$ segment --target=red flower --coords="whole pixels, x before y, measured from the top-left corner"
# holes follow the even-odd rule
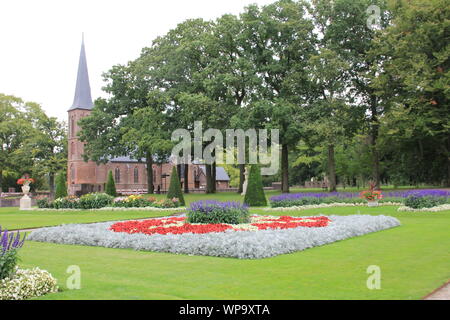
[[[22,185],[26,183],[31,184],[29,183],[33,183],[35,182],[34,179],[30,178],[22,178],[17,180],[17,184]]]
[[[243,229],[236,228],[232,225],[220,223],[221,224],[196,224],[184,223],[186,217],[170,217],[172,218],[153,219],[138,221],[133,221],[119,222],[111,225],[110,230],[117,232],[125,232],[130,234],[137,233],[141,233],[150,235],[155,234],[175,234],[192,233],[201,234],[215,232],[223,232],[226,230],[242,231]],[[261,222],[252,223],[251,226],[257,227],[258,230],[275,229],[287,229],[299,227],[326,227],[332,221],[325,216],[304,218],[285,216],[262,219]]]

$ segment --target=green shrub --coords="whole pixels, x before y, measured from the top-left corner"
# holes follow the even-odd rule
[[[234,224],[246,223],[250,222],[250,214],[247,205],[243,205],[237,202],[221,202],[210,200],[200,201],[191,203],[187,214],[187,222],[192,223],[208,223],[215,224],[219,223]]]
[[[138,207],[153,207],[156,199],[152,198],[146,198],[140,195],[131,195],[127,197],[122,197],[118,199],[115,200],[113,206],[116,207],[123,207],[127,208]]]
[[[255,165],[251,165],[249,175],[249,179],[244,199],[244,203],[250,206],[267,206],[267,201],[264,193],[261,174],[259,166],[254,164]]]
[[[416,209],[426,208],[430,208],[432,207],[441,205],[446,203],[447,201],[448,200],[444,197],[424,196],[420,196],[410,195],[412,196],[407,197],[404,202],[405,206]]]
[[[53,206],[48,197],[41,197],[43,198],[39,198],[36,200],[38,208],[52,208],[52,206]]]
[[[62,172],[58,174],[56,178],[56,182],[55,199],[59,198],[63,198],[67,196],[67,191],[66,180],[65,176]]]
[[[113,197],[116,197],[117,195],[115,184],[112,171],[109,171],[106,185],[105,189],[105,193]]]
[[[13,272],[16,266],[18,261],[17,250],[13,249],[14,250],[9,250],[5,252],[6,253],[0,255],[0,280],[9,277]]]
[[[172,170],[170,183],[169,188],[167,195],[167,199],[171,200],[172,199],[178,199],[179,204],[184,206],[185,204],[184,198],[183,195],[181,188],[181,183],[180,183],[177,171],[176,166],[173,166]]]
[[[178,199],[177,198],[174,198],[170,199],[164,199],[157,201],[154,202],[153,205],[154,206],[158,208],[176,208],[182,206],[182,205]]]
[[[58,198],[56,199],[52,202],[48,204],[48,208],[61,209],[76,209],[80,208],[79,199],[75,196],[66,196],[68,197]]]
[[[112,205],[114,198],[111,196],[105,193],[89,193],[91,194],[87,194],[80,197],[78,202],[79,206],[79,208],[84,209],[96,209],[105,207],[110,206]]]

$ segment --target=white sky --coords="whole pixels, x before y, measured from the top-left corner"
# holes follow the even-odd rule
[[[129,0],[0,0],[0,93],[18,96],[25,100],[40,103],[49,115],[57,117],[61,120],[66,120],[67,110],[71,105],[73,100],[82,32],[84,32],[88,66],[93,100],[104,95],[101,90],[103,84],[101,74],[116,64],[124,64],[138,57],[142,48],[150,45],[152,40],[168,31],[184,20],[191,18],[213,19],[227,13],[238,14],[249,4],[256,3],[262,5],[274,2],[274,0],[163,0],[159,1]]]

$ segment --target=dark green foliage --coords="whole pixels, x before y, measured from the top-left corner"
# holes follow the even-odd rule
[[[170,183],[169,188],[167,195],[167,199],[171,199],[175,198],[179,200],[180,205],[184,206],[185,204],[184,198],[183,195],[181,188],[181,184],[178,175],[177,171],[176,166],[173,166],[172,170]]]
[[[106,185],[105,189],[105,193],[109,195],[114,197],[117,196],[116,188],[115,187],[115,183],[113,177],[112,171],[109,171]]]
[[[45,197],[41,199],[37,199],[37,204],[38,208],[51,208],[51,203],[47,197]]]
[[[63,173],[59,173],[56,178],[56,182],[55,199],[67,197],[67,189],[65,176]]]
[[[405,206],[416,209],[426,208],[430,208],[432,207],[441,205],[446,203],[447,199],[444,197],[425,196],[425,197],[416,196],[412,195],[405,199]]]
[[[249,179],[246,192],[244,199],[244,203],[250,206],[267,206],[267,201],[264,192],[262,183],[262,179],[260,169],[258,165],[251,165],[249,175]]]
[[[79,208],[86,209],[96,209],[111,206],[113,201],[113,197],[107,194],[103,193],[92,193],[81,196],[78,202]]]
[[[0,280],[8,277],[13,273],[18,261],[17,250],[13,249],[14,250],[10,250],[6,251],[3,255],[0,255]]]

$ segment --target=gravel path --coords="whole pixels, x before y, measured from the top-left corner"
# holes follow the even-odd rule
[[[423,298],[423,300],[450,300],[450,281],[445,284],[434,291],[430,294]]]

